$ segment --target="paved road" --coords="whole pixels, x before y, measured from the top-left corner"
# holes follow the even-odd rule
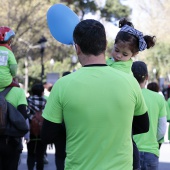
[[[48,159],[49,163],[44,165],[44,170],[56,170],[55,164],[55,160],[53,159],[55,159],[54,154],[54,146],[53,149],[49,149],[49,148],[47,149]],[[20,164],[18,170],[27,170],[26,160],[27,156],[27,150],[25,145],[24,144],[24,149],[22,155],[21,154],[21,159]]]
[[[165,143],[161,146],[159,162],[160,162],[159,165],[159,170],[170,170],[170,144],[166,142],[167,143]],[[56,170],[56,169],[54,161],[54,149],[49,149],[47,150],[49,163],[50,164],[46,164],[44,168],[44,170]],[[24,150],[21,156],[21,162],[19,166],[19,169],[17,170],[27,170],[26,162],[27,152],[25,147],[24,146]]]
[[[159,166],[159,170],[170,170],[170,143],[166,142],[167,143],[162,144],[160,151],[160,154],[159,163],[160,161]]]

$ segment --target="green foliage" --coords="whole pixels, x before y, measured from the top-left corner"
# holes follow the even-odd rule
[[[118,0],[107,0],[106,3],[106,4],[102,10],[101,8],[101,17],[105,17],[107,21],[113,21],[111,20],[115,19],[117,20],[122,18],[125,17],[127,18],[130,14],[131,12],[130,8],[127,7],[127,6],[120,4],[122,3]]]
[[[85,14],[90,13],[94,14],[98,11],[100,11],[100,16],[101,18],[105,18],[107,22],[108,21],[111,22],[115,19],[117,20],[123,17],[127,17],[129,16],[131,12],[130,8],[122,4],[120,0],[106,0],[106,2],[104,5],[104,6],[100,4],[100,0],[99,2],[90,0],[64,0],[61,2],[64,2],[80,16],[81,20],[83,20]]]
[[[62,2],[66,2],[66,6],[67,5],[80,16],[80,19],[83,20],[85,14],[89,13],[90,12],[94,14],[97,10],[98,9],[96,1],[88,0],[80,0],[82,1],[78,0],[62,0]]]
[[[170,46],[169,42],[168,44],[164,42],[161,42],[157,43],[155,47],[151,50],[149,51],[147,57],[146,55],[146,59],[151,66],[152,68],[156,68],[157,72],[157,76],[159,77],[161,75],[166,77],[170,72],[170,65],[169,61],[170,55]]]

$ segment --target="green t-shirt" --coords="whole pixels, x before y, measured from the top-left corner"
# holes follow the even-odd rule
[[[11,84],[13,78],[10,71],[10,65],[16,65],[17,63],[14,55],[12,51],[11,51],[7,48],[3,46],[0,46],[0,88],[6,87]]]
[[[159,151],[157,138],[158,120],[160,118],[166,116],[167,112],[166,113],[165,99],[159,94],[150,90],[146,89],[142,89],[142,93],[144,97],[146,104],[148,108],[148,112],[150,123],[150,125],[149,132],[137,135],[134,135],[133,137],[136,143],[139,150],[139,151],[152,153],[158,156],[159,158]]]
[[[27,102],[25,93],[23,89],[22,88],[14,87],[13,87],[6,96],[6,100],[10,103],[16,108],[20,105],[27,105]],[[0,91],[4,90],[5,89],[0,89]]]
[[[167,111],[168,109],[167,116],[167,122],[170,122],[170,98],[168,98],[167,102],[168,106]]]
[[[91,67],[82,67],[77,71],[58,80],[53,87],[43,113],[43,117],[49,121],[56,123],[60,123],[64,120],[66,127],[66,151],[67,155],[65,165],[65,170],[103,170],[107,169],[124,170],[122,169],[132,170],[132,144],[131,133],[133,116],[141,115],[145,113],[147,109],[139,85],[134,77],[108,66],[95,66]]]
[[[131,70],[131,68],[133,63],[132,59],[131,59],[127,61],[121,61],[115,62],[113,58],[109,58],[109,60],[108,58],[106,62],[107,64],[107,65],[111,67],[119,70],[129,74],[133,74]]]
[[[168,106],[167,111],[168,109],[167,114],[167,122],[169,122],[168,133],[168,140],[170,140],[170,97],[167,101]]]
[[[49,96],[44,95],[43,97],[47,100]]]

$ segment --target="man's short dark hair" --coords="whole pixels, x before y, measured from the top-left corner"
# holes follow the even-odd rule
[[[104,52],[105,52],[107,43],[105,29],[103,25],[98,21],[92,19],[88,19],[80,22],[75,28],[73,34],[75,44],[78,44],[80,47],[82,52],[87,55],[91,55],[91,54],[96,56]]]
[[[44,87],[42,83],[37,83],[33,85],[31,89],[31,91],[32,95],[36,95],[40,97],[41,97],[44,91]]]

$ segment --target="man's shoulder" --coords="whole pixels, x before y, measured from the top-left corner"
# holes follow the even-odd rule
[[[9,51],[9,49],[3,46],[0,46],[0,50],[5,51]]]
[[[12,86],[10,91],[23,91],[24,93],[24,89],[17,87],[14,86],[13,88]],[[6,89],[4,88],[0,88],[0,92]],[[8,88],[7,86],[6,88]]]
[[[23,89],[18,87],[12,87],[8,93],[7,93],[6,97],[5,97],[7,101],[13,105],[15,107],[16,107],[21,104],[23,104],[27,105],[26,97],[25,93]]]
[[[110,71],[114,72],[116,74],[121,78],[123,77],[125,79],[129,79],[136,82],[136,80],[134,76],[132,75],[134,74],[129,74],[129,72],[127,71],[122,71],[122,69],[120,69],[109,67],[110,69]]]
[[[16,96],[17,97],[18,96],[25,95],[24,89],[17,87],[12,87],[10,91],[8,92]]]
[[[3,53],[9,54],[12,53],[13,55],[13,52],[7,48],[3,46],[0,46],[0,51]]]
[[[3,46],[0,46],[0,51],[9,55],[10,56],[14,56],[14,53],[10,50],[7,48]]]
[[[11,90],[18,92],[24,92],[24,89],[19,87],[12,87]]]
[[[144,90],[144,92],[156,97],[160,98],[164,99],[163,98],[159,93],[146,88],[142,89],[143,92]]]
[[[145,89],[144,88],[145,94],[146,92],[149,97],[159,101],[160,102],[164,102],[165,98],[164,100],[164,96],[163,96],[157,92],[151,91],[153,90]]]

